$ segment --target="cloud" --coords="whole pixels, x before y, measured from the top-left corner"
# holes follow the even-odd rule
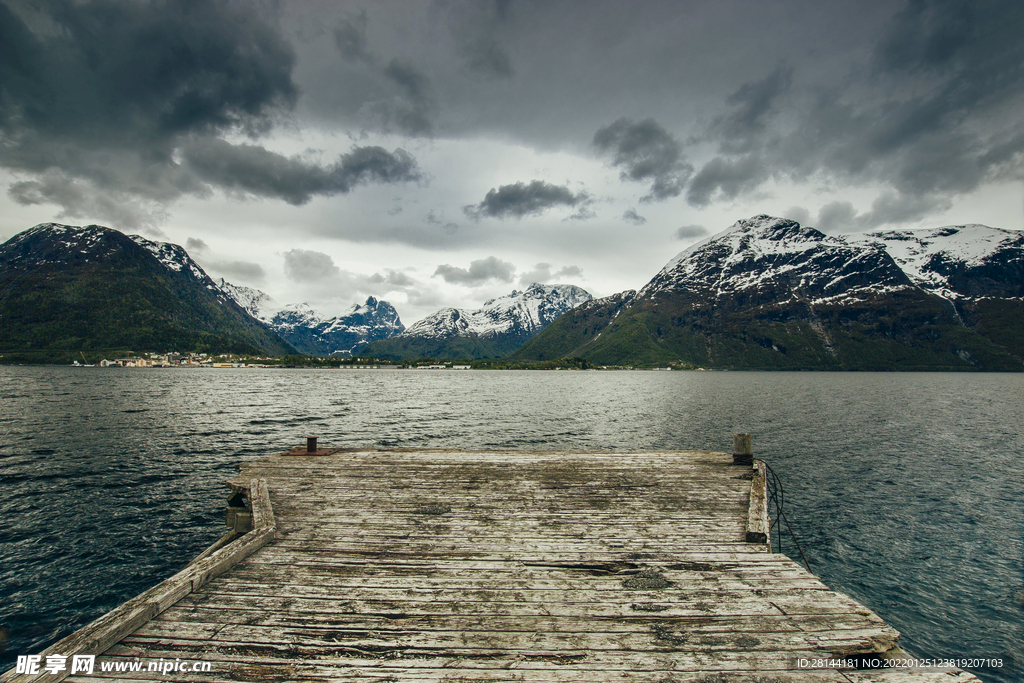
[[[576,212],[563,219],[563,221],[585,221],[594,218],[597,214],[586,205],[583,205],[578,208]]]
[[[89,194],[111,191],[158,202],[200,189],[177,171],[171,156],[181,137],[208,136],[233,131],[255,136],[270,130],[274,121],[296,104],[298,91],[290,76],[296,60],[292,47],[254,13],[227,1],[191,3],[165,2],[22,3],[17,13],[0,3],[0,138],[0,166],[31,174],[56,173],[68,184],[85,179]],[[72,210],[68,198],[51,191],[48,198]]]
[[[593,138],[593,143],[601,152],[613,154],[612,166],[622,167],[620,174],[621,179],[642,182],[652,182],[650,192],[641,201],[663,200],[680,195],[693,168],[683,159],[681,144],[652,118],[636,122],[627,118],[621,118],[611,124],[598,129]]]
[[[375,273],[368,278],[368,281],[373,284],[384,284],[399,288],[411,287],[418,284],[415,280],[399,270],[386,269],[384,274],[379,273]]]
[[[443,211],[439,213],[431,209],[424,218],[424,222],[430,225],[442,227],[443,232],[447,235],[453,235],[458,231],[459,225],[454,222],[444,220]]]
[[[734,159],[719,156],[706,163],[693,178],[687,190],[686,198],[688,203],[697,207],[704,207],[719,199],[734,199],[744,193],[753,190],[769,177],[769,172],[767,167],[758,156],[753,154]]]
[[[200,253],[208,251],[209,247],[203,240],[198,238],[188,237],[185,246],[186,250],[190,253]]]
[[[788,208],[782,215],[799,223],[804,226],[808,226],[811,222],[811,215],[808,209],[799,205]]]
[[[501,186],[496,189],[492,188],[477,206],[470,205],[463,208],[466,215],[476,220],[484,217],[505,218],[509,217],[520,218],[530,215],[538,215],[552,208],[559,206],[580,207],[581,210],[593,201],[589,194],[584,191],[573,193],[567,186],[558,186],[539,180],[532,180],[529,185],[522,182]],[[577,213],[581,218],[590,217]]]
[[[368,49],[367,30],[368,19],[366,11],[364,10],[359,13],[345,16],[338,20],[332,32],[335,45],[343,58],[348,62],[372,62],[373,58]]]
[[[823,206],[819,211],[816,227],[820,230],[827,233],[836,233],[847,232],[855,229],[857,211],[850,201],[834,201]]]
[[[340,276],[343,272],[335,265],[331,256],[325,253],[310,250],[292,249],[284,254],[284,272],[287,277],[296,282],[305,282],[309,283],[332,279]]]
[[[217,272],[228,279],[254,283],[262,283],[265,279],[266,272],[261,265],[257,263],[245,261],[230,261],[216,260],[208,263],[208,268]]]
[[[369,182],[392,183],[415,181],[422,178],[415,159],[402,149],[389,152],[379,146],[357,147],[339,157],[333,165],[325,167],[297,156],[286,157],[257,145],[233,144],[219,139],[193,140],[182,151],[183,163],[201,179],[219,188],[238,191],[257,196],[281,199],[292,205],[304,205],[315,195],[328,196],[347,193],[355,186]]]
[[[0,7],[0,164],[23,177],[9,188],[9,194],[18,204],[55,204],[64,208],[59,217],[87,218],[126,228],[148,228],[167,219],[167,206],[182,196],[210,197],[212,189],[278,199],[300,206],[314,196],[346,193],[359,184],[403,182],[421,178],[414,158],[402,149],[389,152],[379,147],[356,147],[329,166],[272,152],[257,144],[229,144],[220,136],[241,134],[255,140],[286,119],[298,100],[299,92],[291,77],[297,59],[291,45],[249,5],[220,0],[199,3],[106,1],[86,3],[44,2]],[[415,113],[428,104],[425,87],[403,63],[394,62],[385,69],[401,101],[413,101],[412,116],[395,125],[422,130]],[[335,39],[356,58],[365,52],[365,24],[357,15],[339,23]]]
[[[434,127],[431,118],[435,104],[430,92],[430,83],[428,77],[408,61],[393,59],[383,68],[383,74],[389,83],[397,89],[397,95],[391,98],[379,100],[368,105],[366,110],[377,118],[379,127],[385,131],[396,129],[407,135],[414,136],[431,136]]]
[[[949,209],[952,204],[948,197],[927,195],[905,195],[890,191],[884,193],[874,200],[869,211],[860,214],[849,201],[834,201],[820,208],[816,227],[826,233],[837,233],[865,231],[887,224],[900,224],[919,220],[929,215]]]
[[[577,266],[570,265],[562,267],[558,271],[552,272],[552,266],[548,263],[537,263],[532,269],[523,273],[519,278],[519,284],[522,286],[527,286],[534,283],[549,284],[556,282],[560,278],[565,277],[578,278],[582,277],[582,270]]]
[[[687,240],[697,238],[708,234],[708,229],[701,225],[683,225],[674,232],[674,238],[681,240]]]
[[[162,205],[120,190],[99,188],[90,180],[75,178],[56,169],[41,173],[36,179],[16,182],[9,187],[8,194],[16,203],[27,206],[53,204],[63,208],[55,217],[60,220],[67,219],[81,219],[132,230],[146,230],[160,232],[155,226],[166,220],[168,213]]]
[[[755,145],[753,137],[764,131],[775,107],[776,101],[791,88],[793,72],[792,68],[780,65],[771,74],[759,81],[747,83],[741,86],[727,98],[725,103],[733,108],[728,114],[719,115],[711,126],[713,133],[719,141],[722,150],[733,154],[747,152]]]
[[[851,218],[840,201],[823,213],[826,221],[864,225],[915,219],[949,205],[949,198],[974,191],[984,183],[1024,180],[1024,121],[1007,113],[1024,108],[1024,45],[1019,37],[1024,27],[1024,4],[1008,2],[977,3],[964,0],[911,1],[906,3],[882,27],[866,64],[846,64],[846,72],[797,90],[794,68],[781,66],[764,79],[741,87],[725,100],[726,111],[713,118],[705,139],[717,143],[719,155],[706,163],[688,189],[687,200],[696,207],[750,195],[771,178],[817,182],[825,185],[888,186],[870,211]]]
[[[624,212],[622,216],[623,219],[635,225],[641,225],[646,223],[647,219],[637,213],[635,209],[631,207]]]
[[[515,73],[510,56],[502,44],[500,36],[502,26],[507,18],[509,3],[505,0],[450,0],[436,4],[448,16],[449,28],[460,57],[471,72],[489,79],[510,79]]]
[[[491,280],[495,280],[503,282],[513,282],[516,267],[510,262],[502,261],[492,255],[484,259],[472,261],[468,269],[460,268],[446,264],[437,267],[434,276],[441,276],[448,284],[458,284],[468,286],[476,286],[481,285]]]
[[[233,282],[254,283],[258,284],[264,282],[266,274],[264,269],[260,264],[253,262],[217,258],[205,241],[199,238],[187,237],[185,244],[186,251],[195,259],[201,262],[202,267],[208,272],[213,272]]]

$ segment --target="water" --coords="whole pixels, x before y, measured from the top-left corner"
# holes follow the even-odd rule
[[[855,596],[903,633],[902,645],[914,654],[938,657],[1000,657],[1003,669],[976,671],[988,682],[1024,681],[1024,473],[1020,422],[1024,414],[1024,375],[968,374],[389,371],[128,369],[0,367],[0,631],[0,670],[10,666],[18,654],[35,653],[181,568],[223,533],[224,481],[235,474],[234,464],[299,446],[307,434],[320,435],[322,444],[370,444],[433,447],[662,449],[705,448],[729,451],[733,432],[752,432],[757,456],[767,459],[785,483],[788,516],[814,571],[831,587]]]

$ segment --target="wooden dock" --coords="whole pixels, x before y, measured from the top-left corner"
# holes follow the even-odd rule
[[[771,553],[765,534],[763,465],[734,466],[730,454],[702,451],[643,453],[332,449],[272,456],[240,465],[230,518],[245,533],[202,555],[183,571],[47,650],[46,654],[98,654],[93,675],[72,675],[67,680],[310,681],[643,681],[647,683],[749,681],[974,681],[973,675],[959,671],[859,670],[844,667],[800,668],[799,661],[874,656],[893,651],[899,634],[863,605],[835,591],[784,555]],[[153,673],[144,668],[155,660],[209,663],[209,672]],[[2,682],[60,681],[62,674],[16,675],[11,671]],[[101,672],[102,664],[143,662],[141,672]]]

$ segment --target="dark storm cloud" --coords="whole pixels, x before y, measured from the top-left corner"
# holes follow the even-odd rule
[[[409,62],[393,58],[383,70],[384,76],[398,88],[399,94],[397,98],[376,102],[375,108],[382,121],[382,127],[387,130],[393,127],[408,135],[415,136],[430,135],[433,130],[431,114],[435,106],[430,93],[430,83],[428,77]]]
[[[484,259],[472,261],[468,269],[456,267],[446,264],[437,267],[434,276],[439,276],[450,284],[457,284],[469,286],[476,286],[481,285],[491,280],[497,280],[503,282],[510,282],[514,279],[515,267],[512,263],[500,260],[492,255]]]
[[[501,186],[496,189],[492,188],[478,205],[470,205],[463,208],[466,215],[474,219],[484,217],[505,218],[509,217],[520,218],[530,215],[538,215],[549,209],[560,206],[577,207],[582,211],[594,200],[584,190],[574,194],[567,186],[558,186],[539,180],[533,180],[528,185],[522,182]],[[576,213],[577,218],[584,219],[592,216],[592,213]]]
[[[367,29],[368,19],[367,14],[365,10],[358,14],[346,16],[340,19],[333,29],[333,39],[338,50],[346,61],[353,62],[368,62],[373,60],[368,48]]]
[[[640,182],[652,182],[650,192],[640,201],[662,200],[677,196],[681,193],[692,168],[684,159],[680,143],[667,131],[652,118],[636,122],[623,117],[599,130],[594,134],[593,143],[602,153],[612,153],[612,165],[622,168],[620,175],[622,179]]]
[[[163,206],[183,195],[210,196],[211,186],[302,204],[314,196],[344,193],[361,183],[406,181],[420,178],[414,159],[404,151],[388,152],[378,147],[357,147],[328,166],[275,154],[256,144],[231,145],[218,137],[225,133],[239,133],[255,138],[266,133],[295,106],[299,92],[291,77],[296,58],[291,46],[245,4],[223,2],[96,0],[78,3],[51,2],[11,5],[0,3],[0,165],[30,177],[12,184],[8,194],[19,204],[57,204],[65,208],[61,216],[89,216],[131,229],[159,222],[167,216]],[[426,95],[415,74],[397,63],[388,67],[395,86],[422,108]],[[343,46],[351,51],[361,49],[357,31]],[[408,126],[423,128],[414,106]],[[358,16],[350,24],[359,29]]]
[[[266,131],[277,113],[293,106],[299,94],[290,77],[295,58],[290,46],[266,24],[224,2],[139,2],[101,0],[85,3],[44,2],[37,5],[21,5],[18,14],[0,3],[0,122],[5,138],[2,150],[4,165],[36,172],[70,160],[67,148],[133,147],[164,161],[169,157],[176,135],[236,129],[252,132]]]
[[[390,152],[378,146],[358,147],[340,156],[334,164],[326,167],[297,157],[287,157],[267,150],[261,146],[244,144],[235,145],[219,139],[194,140],[182,149],[183,163],[204,181],[229,190],[237,190],[257,196],[278,198],[294,205],[305,204],[315,195],[327,196],[348,193],[354,186],[367,182],[392,183],[414,181],[421,178],[415,159],[401,148]]]
[[[500,36],[502,26],[507,20],[510,9],[508,0],[448,0],[435,3],[436,10],[445,14],[448,18],[451,34],[463,63],[474,73],[493,79],[509,79],[514,73],[511,58],[502,44]]]
[[[742,87],[726,100],[726,112],[715,118],[705,139],[717,142],[720,153],[701,168],[687,189],[687,200],[696,207],[753,193],[770,178],[787,178],[800,182],[815,179],[861,185],[879,183],[892,187],[866,213],[851,215],[842,201],[824,208],[825,225],[867,226],[914,220],[950,206],[949,196],[973,191],[986,182],[1024,179],[1024,120],[1010,113],[1024,106],[1024,6],[1020,2],[941,0],[910,0],[888,21],[863,70],[854,68],[836,82],[797,90],[794,86],[796,70],[781,67],[764,80]]]
[[[699,207],[706,206],[716,199],[733,199],[744,193],[756,188],[770,175],[769,164],[755,155],[751,154],[746,156],[732,159],[724,157],[717,157],[706,163],[693,178],[687,190],[686,198],[691,205]]]
[[[767,77],[759,81],[744,84],[726,99],[726,104],[733,108],[728,114],[719,116],[712,125],[712,129],[719,141],[723,151],[734,153],[743,153],[749,150],[753,144],[753,137],[765,130],[767,121],[772,114],[777,100],[789,90],[792,82],[792,68],[780,66]]]

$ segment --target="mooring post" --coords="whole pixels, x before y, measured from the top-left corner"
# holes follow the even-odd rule
[[[317,443],[318,437],[314,436],[306,436],[306,443],[307,441],[306,449],[307,453],[315,453],[317,450]]]
[[[745,433],[734,433],[733,465],[745,465],[749,466],[753,464],[752,435]]]

